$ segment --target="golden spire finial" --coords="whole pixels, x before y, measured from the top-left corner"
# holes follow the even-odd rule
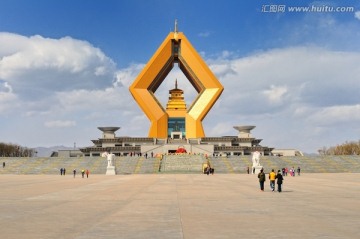
[[[177,89],[177,80],[176,78],[175,85],[175,89]]]
[[[174,38],[177,42],[178,38],[178,28],[177,19],[175,19],[175,25],[174,34]]]

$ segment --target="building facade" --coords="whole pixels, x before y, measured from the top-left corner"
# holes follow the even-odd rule
[[[261,139],[253,138],[250,132],[256,126],[236,126],[233,128],[237,129],[242,128],[242,130],[238,136],[209,137],[195,138],[190,139],[186,138],[172,137],[162,139],[147,137],[117,137],[115,133],[120,127],[98,127],[103,132],[102,137],[91,141],[95,144],[90,147],[80,148],[80,150],[84,156],[100,156],[105,152],[110,152],[118,156],[139,155],[156,156],[156,155],[176,153],[179,148],[185,149],[188,154],[202,154],[218,156],[231,155],[250,155],[254,152],[257,151],[264,155],[271,155],[272,148],[260,145]]]

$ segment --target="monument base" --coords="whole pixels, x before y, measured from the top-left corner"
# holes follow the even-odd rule
[[[115,166],[108,166],[107,168],[106,175],[116,175],[115,168]]]
[[[263,169],[263,166],[256,166],[252,167],[253,172],[252,170],[253,174],[256,174],[260,173],[260,170]]]

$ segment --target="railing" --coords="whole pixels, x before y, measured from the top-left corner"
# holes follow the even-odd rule
[[[95,144],[99,144],[100,146],[103,142],[110,143],[125,143],[140,142],[144,142],[148,143],[149,142],[153,142],[154,140],[154,138],[142,137],[133,137],[135,138],[129,137],[117,137],[115,138],[103,138],[94,140],[90,140]]]
[[[226,141],[231,142],[235,137],[235,135],[233,139],[233,137],[209,137],[201,138],[201,141],[204,142],[222,142]]]
[[[258,143],[261,142],[261,139],[249,138],[235,138],[234,137],[233,142],[254,142]]]
[[[135,152],[140,152],[141,148],[140,146],[118,146],[114,147],[95,147],[81,148],[80,151],[84,153],[89,152]]]

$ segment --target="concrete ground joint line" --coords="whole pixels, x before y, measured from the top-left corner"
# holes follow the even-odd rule
[[[182,237],[183,239],[185,238],[184,235],[184,231],[183,222],[181,210],[180,206],[179,193],[178,186],[177,177],[175,176],[176,189],[177,199],[178,208],[180,220],[180,222]]]

